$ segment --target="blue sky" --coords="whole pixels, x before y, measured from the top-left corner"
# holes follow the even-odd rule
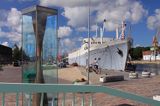
[[[88,0],[39,0],[41,1],[35,0],[0,0],[0,13],[1,11],[0,18],[0,44],[6,45],[12,47],[13,47],[14,43],[21,45],[20,40],[21,42],[21,10],[26,7],[38,4],[49,7],[56,7],[59,11],[59,26],[58,30],[59,34],[58,36],[61,37],[61,45],[67,49],[65,50],[76,48],[80,45],[82,39],[87,37],[87,32],[88,4]],[[105,37],[115,37],[115,29],[116,25],[115,22],[119,24],[124,18],[128,25],[131,25],[131,34],[134,40],[134,46],[140,45],[143,46],[150,46],[152,41],[152,37],[157,33],[157,29],[160,25],[160,0],[91,0],[91,36],[95,36],[95,28],[97,23],[101,27],[104,18],[108,20],[105,27]]]

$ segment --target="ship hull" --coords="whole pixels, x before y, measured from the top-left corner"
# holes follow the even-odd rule
[[[95,49],[90,51],[90,58],[89,63],[92,64],[94,62],[95,58],[98,60],[98,64],[100,68],[104,69],[113,70],[125,70],[126,63],[128,54],[128,48],[129,50],[128,43],[126,40],[125,42],[119,43],[112,45],[103,45],[103,47]],[[80,49],[77,53],[77,56],[74,56],[73,58],[72,54],[69,54],[68,59],[69,64],[75,63],[75,62],[79,64],[77,65],[83,66],[87,66],[88,62],[88,52],[82,54]]]

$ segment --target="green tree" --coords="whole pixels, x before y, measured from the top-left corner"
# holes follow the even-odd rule
[[[15,61],[19,60],[20,62],[22,54],[21,49],[19,49],[19,48],[15,43],[13,50],[13,56],[12,54],[13,58],[13,61]]]
[[[141,60],[143,56],[142,53],[144,51],[150,50],[150,47],[138,47],[134,48],[131,48],[129,52],[133,60]]]

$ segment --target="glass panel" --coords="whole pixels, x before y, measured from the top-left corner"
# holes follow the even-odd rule
[[[57,25],[56,18],[58,17],[54,16],[47,16],[46,22],[46,26],[43,40],[43,58],[42,56],[43,62],[43,71],[45,82],[46,83],[57,83],[57,68],[56,64],[57,50],[57,44],[56,29]]]
[[[31,15],[23,15],[23,20],[22,31],[23,29],[22,38],[23,42],[22,43],[23,59],[23,82],[33,82],[35,78],[36,69],[35,65],[37,64],[35,64],[36,58],[36,46],[35,33],[33,25],[33,19],[35,15],[33,12]]]

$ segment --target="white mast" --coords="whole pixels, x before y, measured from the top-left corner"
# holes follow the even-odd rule
[[[118,26],[117,24],[116,33],[116,39],[119,39],[119,31]]]
[[[124,40],[125,38],[125,33],[126,25],[125,21],[122,21],[121,31],[122,29],[121,34],[121,40]]]
[[[103,38],[105,26],[106,19],[105,18],[103,24],[102,28],[100,28],[101,41],[101,45],[103,42]]]
[[[100,32],[101,44],[103,43],[103,30],[104,29],[100,28]]]
[[[98,36],[98,25],[96,23],[96,39]]]

